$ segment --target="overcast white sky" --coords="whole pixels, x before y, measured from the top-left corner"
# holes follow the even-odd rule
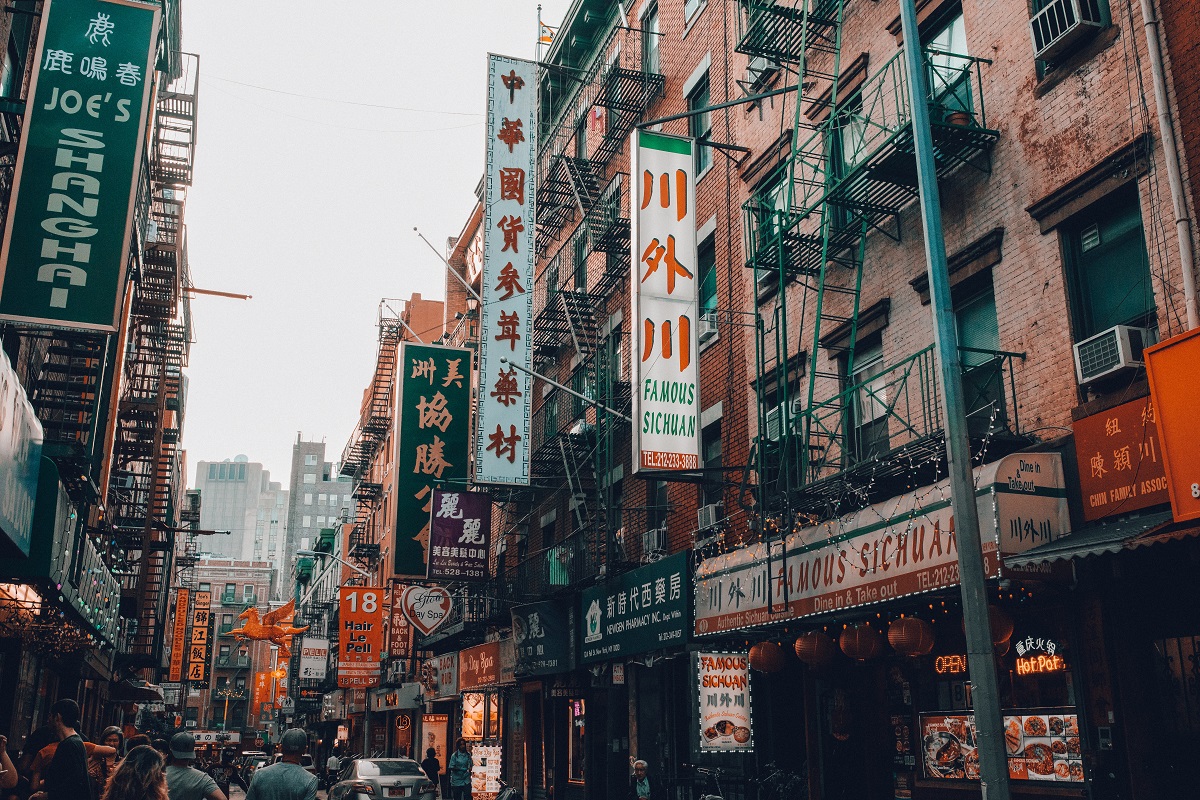
[[[474,201],[473,190],[484,169],[483,119],[487,52],[533,58],[536,38],[537,1],[442,0],[430,4],[406,0],[193,0],[183,3],[184,49],[201,55],[195,180],[186,209],[190,262],[196,287],[254,295],[249,302],[201,296],[192,301],[196,333],[188,371],[190,384],[184,440],[192,485],[197,461],[229,459],[240,453],[265,464],[275,479],[287,484],[292,444],[297,433],[329,443],[328,457],[336,460],[355,424],[362,392],[374,369],[377,305],[381,297],[444,296],[444,268],[411,231],[415,225],[439,248],[462,228]],[[558,26],[570,0],[543,0],[543,21]],[[424,113],[373,108],[335,100],[455,113]]]

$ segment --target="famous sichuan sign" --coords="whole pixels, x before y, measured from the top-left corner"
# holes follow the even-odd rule
[[[290,658],[291,652],[290,648],[292,637],[308,630],[310,626],[292,627],[295,610],[295,601],[293,597],[287,604],[264,615],[260,618],[257,608],[252,606],[243,611],[237,619],[246,621],[244,627],[232,630],[232,635],[239,640],[254,640],[271,642],[279,647],[278,657],[281,662]]]

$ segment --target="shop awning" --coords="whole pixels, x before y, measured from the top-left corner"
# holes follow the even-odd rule
[[[1170,511],[1131,517],[1114,521],[1089,525],[1051,542],[1008,557],[1004,559],[1006,566],[1015,568],[1052,562],[1119,552],[1200,533],[1194,524],[1186,523],[1174,523]]]
[[[128,703],[164,703],[164,695],[161,687],[141,680],[129,679],[111,684],[109,695],[109,699],[115,702]]]

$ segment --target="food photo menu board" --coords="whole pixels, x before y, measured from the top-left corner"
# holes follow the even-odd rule
[[[1036,781],[1083,782],[1084,778],[1077,713],[1071,708],[1051,708],[1004,716],[1004,729],[1010,779]],[[930,713],[919,716],[922,744],[923,773],[926,778],[976,780],[980,777],[974,720],[973,715]]]

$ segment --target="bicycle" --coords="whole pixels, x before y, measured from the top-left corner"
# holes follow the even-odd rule
[[[718,767],[711,768],[692,764],[683,764],[684,767],[689,768],[695,773],[703,777],[716,788],[716,794],[703,793],[699,795],[698,800],[723,800],[723,791],[720,786],[720,778],[723,773],[722,769]]]
[[[765,769],[768,773],[765,777],[755,780],[760,790],[759,794],[760,798],[776,798],[780,800],[807,800],[808,794],[808,787],[806,778],[801,774],[789,772],[777,766],[773,761],[765,765]]]

